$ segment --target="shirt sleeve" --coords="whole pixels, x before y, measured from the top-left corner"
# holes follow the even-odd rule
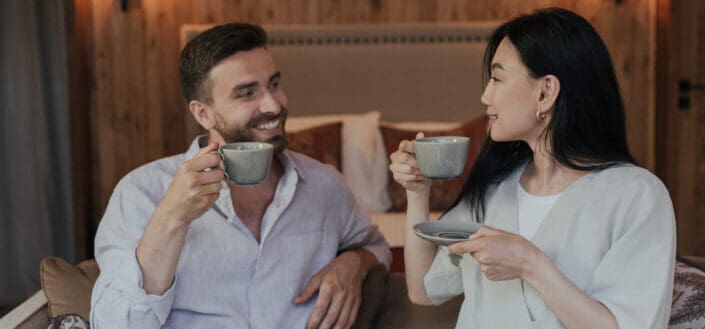
[[[90,321],[91,327],[96,329],[117,328],[160,328],[164,326],[169,315],[174,298],[174,284],[162,295],[149,295],[143,288],[142,273],[135,254],[139,240],[156,207],[157,202],[146,193],[130,184],[123,179],[114,192],[99,226],[95,240],[95,255],[101,272],[92,290]]]
[[[623,207],[617,208],[615,227],[610,228],[615,236],[611,245],[595,270],[592,283],[586,291],[591,297],[605,305],[613,313],[621,329],[654,328],[667,328],[671,302],[675,254],[675,222],[673,208],[667,190],[656,177],[651,176],[644,182],[615,193],[614,198],[622,198]]]
[[[358,205],[352,193],[346,186],[342,177],[338,173],[337,180],[338,191],[336,193],[340,198],[334,198],[341,203],[336,204],[335,208],[340,210],[343,221],[339,231],[340,241],[339,250],[348,250],[358,248],[362,248],[368,251],[374,255],[379,263],[383,265],[389,270],[392,258],[388,243],[379,230],[377,226],[372,224],[368,213]]]
[[[429,270],[424,277],[424,285],[428,296],[435,305],[439,305],[464,292],[462,281],[462,271],[459,264],[461,257],[457,255],[450,254],[447,247],[439,247],[433,262]],[[439,220],[447,221],[468,222],[470,219],[466,203],[462,202],[444,214]]]

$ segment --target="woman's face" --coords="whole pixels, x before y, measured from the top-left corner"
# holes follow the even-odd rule
[[[487,106],[486,112],[489,118],[489,129],[492,140],[500,142],[507,141],[517,141],[522,140],[532,144],[540,135],[548,121],[548,117],[542,120],[537,119],[536,114],[541,96],[540,83],[531,77],[527,68],[522,62],[516,49],[506,36],[499,44],[491,63],[491,77],[481,97],[481,102]]]

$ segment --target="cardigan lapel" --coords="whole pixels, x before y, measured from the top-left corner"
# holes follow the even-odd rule
[[[546,254],[549,258],[554,259],[558,253],[561,245],[567,234],[569,228],[574,219],[577,208],[582,205],[582,200],[589,192],[590,182],[594,177],[596,172],[591,172],[580,178],[563,191],[562,193],[541,223],[531,241]]]
[[[523,324],[530,323],[530,316],[524,298],[522,281],[517,279],[502,281],[490,281],[482,275],[480,279],[483,285],[484,297],[478,306],[491,315],[482,319],[481,328],[521,328]],[[494,201],[489,204],[485,223],[491,227],[517,234],[518,228],[516,187],[525,166],[521,166],[498,186],[495,197],[490,199]]]

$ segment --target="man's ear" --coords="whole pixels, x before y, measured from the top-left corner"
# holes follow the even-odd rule
[[[213,113],[211,108],[206,104],[200,101],[196,100],[191,100],[189,103],[189,109],[195,119],[205,130],[209,130],[215,126],[216,121]]]
[[[560,80],[555,76],[550,74],[539,78],[540,88],[540,93],[538,101],[540,111],[546,113],[552,111],[560,91]]]

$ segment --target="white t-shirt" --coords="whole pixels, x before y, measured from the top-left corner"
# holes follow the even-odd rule
[[[518,233],[523,237],[530,240],[547,214],[561,194],[561,193],[545,196],[537,196],[530,194],[524,190],[523,186],[519,182],[517,189],[517,202]]]

